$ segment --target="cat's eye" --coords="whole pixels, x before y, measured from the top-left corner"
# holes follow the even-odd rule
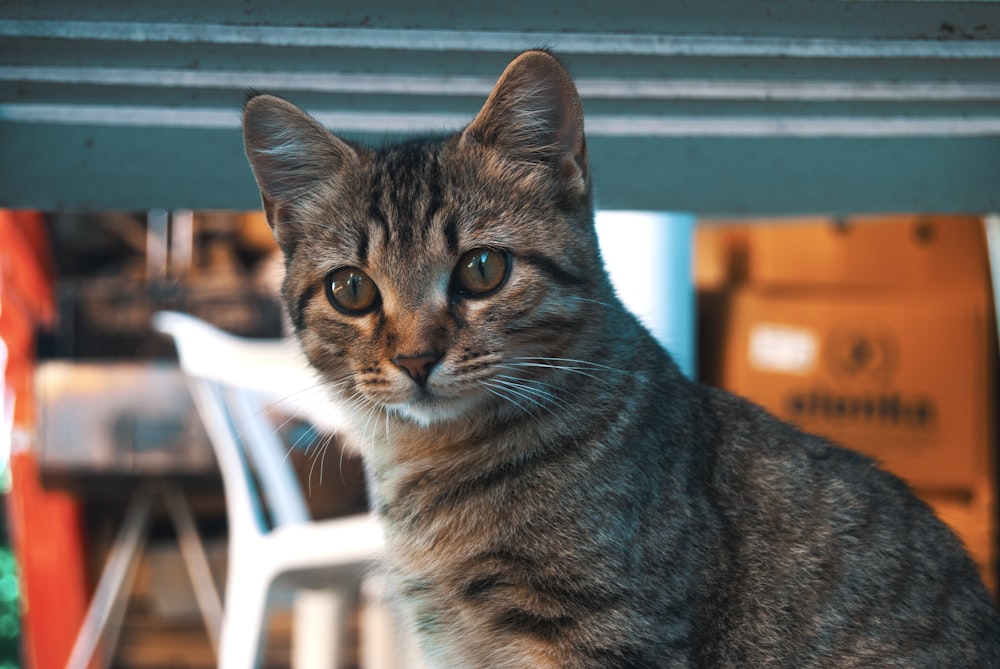
[[[360,269],[353,267],[344,267],[335,270],[327,276],[326,287],[327,296],[332,305],[343,313],[350,315],[359,315],[369,312],[379,304],[380,295],[377,287],[372,279]]]
[[[478,248],[467,252],[461,257],[456,267],[453,281],[455,290],[458,294],[468,296],[485,296],[500,288],[507,278],[510,267],[510,256],[506,252],[489,248]]]

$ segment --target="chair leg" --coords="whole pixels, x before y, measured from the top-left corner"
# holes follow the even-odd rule
[[[365,669],[400,669],[402,665],[398,663],[399,640],[394,637],[394,627],[391,613],[384,599],[384,586],[377,577],[369,577],[363,582],[362,591],[361,652],[361,666]]]
[[[191,509],[180,487],[174,484],[164,486],[163,491],[168,511],[172,519],[188,574],[191,580],[197,603],[213,649],[217,654],[219,647],[219,637],[223,616],[223,608],[210,567],[203,543],[196,527]]]
[[[120,626],[121,620],[134,580],[145,541],[153,499],[152,491],[139,488],[128,503],[126,514],[118,532],[85,618],[73,646],[67,665],[68,669],[84,669],[89,665],[101,639],[110,627]],[[114,651],[113,642],[104,650],[109,654]],[[106,657],[101,666],[110,665],[110,657]],[[112,629],[111,635],[117,638],[117,629]]]
[[[226,584],[225,606],[219,643],[218,669],[256,669],[262,665],[262,658],[265,642],[269,582],[260,579],[256,573],[240,571],[231,564]]]
[[[338,669],[345,664],[345,651],[350,639],[351,616],[355,610],[358,598],[354,586],[341,588],[303,589],[296,592],[293,605],[292,669]]]

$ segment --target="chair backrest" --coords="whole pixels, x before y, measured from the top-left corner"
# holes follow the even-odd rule
[[[265,414],[269,406],[303,393],[316,385],[314,377],[304,372],[304,361],[287,342],[280,340],[250,340],[232,336],[197,318],[177,312],[159,312],[154,317],[154,328],[174,338],[182,371],[187,379],[196,405],[212,444],[223,476],[231,531],[264,533],[273,525],[307,522],[310,518],[301,487],[281,440]]]

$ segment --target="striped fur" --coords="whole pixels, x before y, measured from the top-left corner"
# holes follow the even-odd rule
[[[959,541],[898,481],[867,459],[797,431],[742,400],[690,383],[618,300],[602,267],[592,222],[590,183],[580,102],[566,71],[546,52],[523,53],[506,71],[480,114],[464,132],[372,150],[334,137],[289,103],[269,96],[254,96],[245,107],[245,143],[271,224],[288,260],[284,299],[305,352],[354,419],[354,440],[365,455],[374,508],[384,521],[388,543],[386,569],[401,606],[418,632],[431,665],[444,668],[865,667],[1000,666],[1000,620]],[[511,259],[505,284],[480,298],[457,289],[459,257],[473,249],[493,249]],[[370,312],[346,314],[332,305],[325,285],[332,270],[358,267],[379,287],[380,300]],[[398,360],[434,360],[426,380],[417,381]]]

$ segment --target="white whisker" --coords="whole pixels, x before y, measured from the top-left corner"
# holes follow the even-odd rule
[[[317,439],[310,447],[313,452],[309,457],[311,464],[307,478],[307,492],[309,497],[311,497],[311,492],[313,473],[317,463],[325,453],[326,449],[329,445],[329,440],[324,444],[319,443]],[[319,485],[322,486],[322,466],[321,464],[319,476]]]
[[[512,359],[512,361],[542,361],[546,363],[567,363],[574,367],[566,367],[558,364],[558,368],[571,369],[589,369],[602,370],[624,374],[632,374],[633,372],[593,362],[588,360],[556,357],[544,357],[520,356]]]
[[[481,384],[486,391],[492,395],[502,400],[511,404],[524,413],[531,416],[531,412],[521,404],[506,394],[505,389],[491,385],[488,381],[481,382]]]
[[[519,396],[554,415],[556,415],[546,403],[550,403],[555,405],[560,408],[566,408],[566,403],[551,393],[547,391],[532,387],[522,381],[516,382],[502,379],[498,377],[490,380],[491,383],[500,384],[506,387]]]

